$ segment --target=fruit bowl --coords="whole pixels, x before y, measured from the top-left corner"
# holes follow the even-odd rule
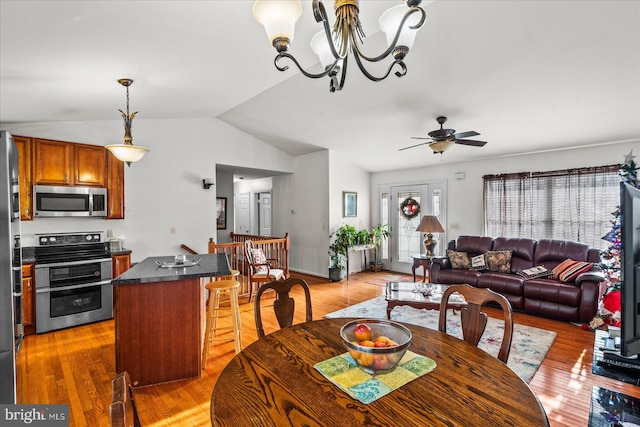
[[[346,348],[360,369],[370,374],[380,374],[393,371],[404,355],[411,342],[412,334],[405,326],[393,321],[372,319],[359,319],[346,323],[340,330],[341,337]]]

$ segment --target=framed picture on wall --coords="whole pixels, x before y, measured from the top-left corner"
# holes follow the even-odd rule
[[[346,190],[343,194],[343,217],[357,217],[357,192],[347,192]]]
[[[227,229],[227,197],[216,197],[216,211],[217,225],[217,229]]]

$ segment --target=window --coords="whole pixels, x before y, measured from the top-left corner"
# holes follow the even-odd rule
[[[595,248],[604,248],[608,244],[601,239],[611,228],[612,215],[619,203],[619,165],[544,172],[530,172],[484,176],[484,226],[486,235],[497,237],[517,237],[537,239],[545,238],[578,241]]]

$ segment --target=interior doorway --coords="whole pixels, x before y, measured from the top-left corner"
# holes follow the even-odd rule
[[[272,203],[271,191],[263,191],[255,193],[256,212],[258,212],[258,215],[256,215],[257,223],[256,229],[258,230],[258,235],[263,236],[272,236],[272,218],[271,213]]]

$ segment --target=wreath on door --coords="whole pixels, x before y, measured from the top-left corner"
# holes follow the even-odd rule
[[[420,204],[416,200],[411,197],[407,197],[400,205],[401,213],[406,219],[411,219],[417,216],[420,212]]]

